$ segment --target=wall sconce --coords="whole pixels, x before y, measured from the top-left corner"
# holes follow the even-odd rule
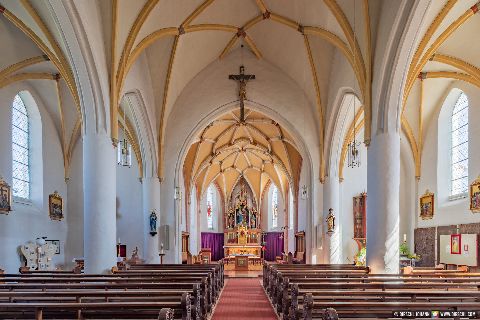
[[[176,200],[181,200],[182,196],[181,191],[179,187],[175,187],[175,191],[174,198]]]
[[[301,188],[301,199],[306,200],[308,197],[308,187],[305,185],[304,184]]]

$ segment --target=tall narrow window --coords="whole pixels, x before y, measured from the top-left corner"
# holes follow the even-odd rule
[[[210,185],[207,191],[207,221],[208,229],[213,229],[213,213],[214,215],[213,208],[214,190],[212,185]]]
[[[23,101],[19,95],[16,95],[13,101],[12,108],[12,166],[13,188],[13,195],[20,198],[30,199],[30,173],[29,162],[30,158],[29,145],[29,119],[27,110]]]
[[[469,108],[467,96],[462,92],[457,100],[453,110],[451,119],[452,121],[451,144],[451,196],[461,195],[468,191],[468,112]]]
[[[278,189],[275,185],[273,188],[272,195],[272,204],[271,202],[272,210],[272,228],[277,228],[278,226]]]

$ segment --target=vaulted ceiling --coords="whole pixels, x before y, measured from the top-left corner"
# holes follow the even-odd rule
[[[263,114],[247,109],[244,122],[240,120],[239,111],[233,111],[211,122],[199,135],[196,142],[191,145],[184,163],[184,179],[187,192],[196,186],[197,194],[200,198],[212,182],[216,184],[223,195],[224,199],[228,199],[238,180],[243,176],[249,184],[257,200],[261,199],[262,192],[272,182],[281,190],[282,196],[290,186],[297,191],[302,161],[301,157],[289,133],[277,123]]]
[[[421,163],[424,139],[429,127],[434,119],[433,115],[440,109],[449,92],[458,81],[462,82],[480,89],[480,43],[475,40],[480,29],[480,18],[478,12],[480,8],[480,2],[473,0],[444,0],[442,1],[432,1],[422,26],[420,39],[408,71],[406,85],[403,98],[402,121],[403,130],[410,143],[416,168],[416,176],[421,177]]]

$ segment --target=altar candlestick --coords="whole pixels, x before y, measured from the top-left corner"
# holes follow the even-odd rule
[[[407,239],[407,235],[405,234],[403,234],[403,240],[405,243]]]

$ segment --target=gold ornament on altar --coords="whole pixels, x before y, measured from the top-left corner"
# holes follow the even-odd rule
[[[333,210],[331,207],[329,210],[329,213],[326,219],[327,225],[327,233],[330,235],[334,233],[335,229],[335,215],[333,214]]]

